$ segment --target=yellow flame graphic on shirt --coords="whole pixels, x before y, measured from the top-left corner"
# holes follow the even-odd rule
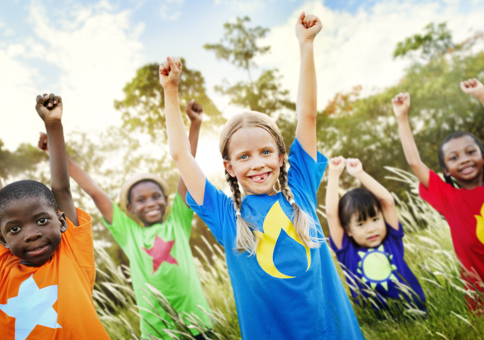
[[[264,232],[255,231],[260,241],[256,253],[257,261],[265,272],[274,277],[286,279],[295,277],[282,274],[275,266],[273,258],[276,243],[282,229],[294,240],[305,247],[308,264],[306,271],[310,268],[311,262],[311,257],[309,248],[303,244],[297,235],[293,224],[292,223],[283,211],[278,200],[271,208],[266,217],[263,226]]]
[[[481,216],[477,215],[475,215],[475,216],[477,220],[476,235],[480,242],[484,244],[484,203],[480,210]]]

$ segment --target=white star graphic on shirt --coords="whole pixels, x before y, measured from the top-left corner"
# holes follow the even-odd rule
[[[57,313],[52,307],[58,298],[58,285],[53,285],[40,289],[31,275],[30,278],[21,283],[19,288],[19,292],[17,296],[9,299],[5,305],[0,304],[0,310],[9,316],[15,318],[15,340],[25,340],[36,326],[39,325],[51,328],[62,328],[57,322]]]

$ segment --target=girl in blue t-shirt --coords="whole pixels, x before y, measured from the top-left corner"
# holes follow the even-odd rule
[[[400,299],[404,297],[408,302],[411,309],[419,309],[425,313],[425,296],[419,282],[404,260],[404,248],[402,240],[404,234],[402,226],[399,222],[394,200],[389,191],[363,170],[361,162],[357,159],[345,159],[341,156],[329,160],[329,172],[326,199],[326,210],[328,223],[330,231],[330,244],[347,274],[346,276],[354,298],[361,294],[366,297],[375,295],[367,293],[369,289],[374,290],[379,299],[376,303],[379,307],[388,305],[386,299]],[[348,191],[340,200],[338,193],[339,178],[345,167],[349,174],[359,180],[365,188],[359,188]]]
[[[218,242],[226,247],[226,258],[233,289],[243,339],[363,339],[359,326],[334,266],[326,243],[318,236],[323,234],[316,215],[316,194],[328,160],[316,150],[316,78],[313,53],[313,40],[323,26],[316,16],[302,14],[297,20],[296,29],[301,55],[300,79],[297,102],[298,121],[295,140],[289,154],[290,169],[286,171],[286,150],[282,136],[274,121],[264,114],[250,111],[232,117],[223,128],[220,140],[220,147],[225,168],[225,175],[233,194],[230,198],[210,183],[189,151],[188,143],[178,103],[178,85],[182,67],[179,59],[167,58],[167,62],[160,66],[160,82],[164,88],[166,108],[166,121],[170,150],[188,190],[187,199],[191,207],[208,225]],[[277,181],[282,191],[274,190]],[[245,193],[243,198],[239,184]]]

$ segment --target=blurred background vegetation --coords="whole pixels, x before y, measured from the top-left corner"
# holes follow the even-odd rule
[[[340,156],[359,158],[367,172],[389,189],[405,205],[409,199],[409,186],[387,178],[389,173],[385,166],[398,169],[409,170],[402,151],[390,99],[400,92],[409,92],[411,96],[410,119],[422,160],[432,169],[440,171],[437,156],[437,148],[446,135],[457,130],[469,131],[484,141],[484,109],[476,99],[462,93],[459,88],[460,81],[475,77],[484,83],[484,36],[482,32],[470,32],[467,40],[455,42],[445,23],[435,24],[430,23],[422,32],[397,44],[394,54],[394,58],[409,58],[412,63],[398,84],[377,93],[365,94],[364,89],[356,84],[350,92],[337,94],[318,115],[317,128],[319,150],[328,157]],[[139,68],[124,88],[124,98],[113,102],[123,126],[113,127],[102,133],[94,134],[84,131],[66,136],[69,155],[96,180],[114,201],[118,201],[119,190],[126,178],[138,172],[151,172],[159,174],[169,182],[173,193],[176,189],[178,174],[168,152],[166,139],[163,90],[158,80],[158,64],[148,64]],[[228,62],[247,74],[246,80],[234,83],[227,79],[215,90],[229,98],[230,103],[245,109],[260,111],[276,119],[288,149],[294,139],[296,123],[295,103],[290,98],[289,91],[281,87],[279,70],[271,69],[255,72],[257,58],[270,50],[270,46],[260,46],[259,41],[269,31],[265,27],[250,27],[250,18],[244,17],[225,25],[219,43],[208,42],[204,47],[222,62]],[[20,145],[14,153],[4,149],[0,139],[0,176],[7,183],[20,179],[34,179],[50,184],[47,156],[32,145]],[[226,120],[207,94],[202,71],[190,69],[190,60],[183,60],[184,69],[180,86],[180,104],[182,113],[187,102],[192,99],[201,104],[206,115],[202,129],[203,134],[217,133]],[[77,205],[93,215],[96,247],[103,249],[108,260],[99,261],[101,272],[109,266],[128,265],[127,259],[102,224],[101,217],[91,199],[74,183],[72,187]],[[191,246],[200,268],[217,263],[217,256],[224,256],[213,251],[214,238],[201,220],[196,216],[193,223]],[[411,221],[411,231],[429,233],[429,220],[414,217]],[[341,184],[345,190],[359,185],[351,178],[344,177]],[[324,202],[325,190],[325,178],[318,193],[319,203]],[[221,172],[220,178],[214,181],[221,189],[228,189]],[[326,221],[322,215],[320,219],[325,235],[329,236]],[[100,287],[108,281],[104,275],[97,275]],[[408,213],[415,216],[419,211],[409,207]],[[252,78],[256,73],[261,75],[256,79]]]

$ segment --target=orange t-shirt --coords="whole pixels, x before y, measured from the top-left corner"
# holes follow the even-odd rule
[[[60,339],[110,339],[97,315],[92,298],[95,276],[95,270],[92,225],[91,217],[84,211],[76,209],[80,226],[76,227],[67,219],[68,226],[67,230],[62,236],[61,243],[48,262],[39,267],[31,267],[20,264],[20,259],[13,255],[10,250],[0,246],[0,336],[2,340]]]

